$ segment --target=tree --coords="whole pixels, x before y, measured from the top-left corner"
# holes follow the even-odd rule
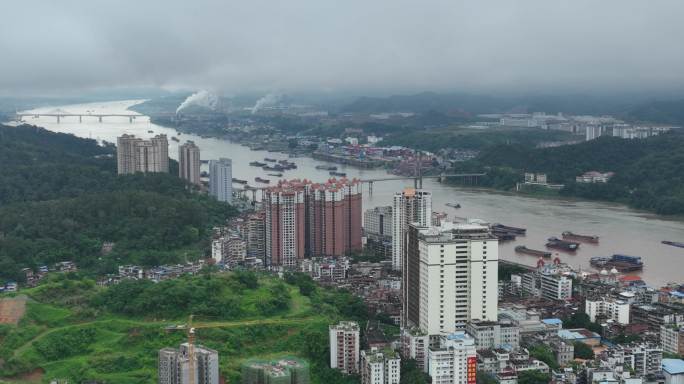
[[[430,377],[417,367],[417,362],[413,359],[401,359],[401,371],[400,384],[426,384],[430,382]]]
[[[530,356],[535,358],[545,363],[552,369],[556,369],[560,366],[557,361],[553,352],[549,346],[542,344],[537,344],[529,349]]]
[[[586,344],[581,342],[575,342],[574,345],[574,357],[582,359],[589,360],[594,358],[594,353],[592,348]]]
[[[594,332],[600,333],[602,330],[600,324],[594,323],[592,322],[587,314],[583,312],[577,312],[572,315],[568,317],[563,319],[563,324],[564,328],[585,328]]]
[[[498,382],[496,378],[492,375],[483,371],[477,371],[476,379],[476,383],[479,384],[497,384]]]
[[[550,382],[551,378],[550,374],[544,373],[538,370],[530,370],[526,371],[523,371],[518,374],[518,384],[547,384]]]

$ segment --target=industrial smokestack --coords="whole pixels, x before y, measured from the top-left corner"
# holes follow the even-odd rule
[[[217,96],[211,92],[204,90],[202,90],[191,95],[184,100],[176,110],[176,114],[178,114],[183,110],[191,106],[196,106],[205,108],[209,109],[213,111],[216,110],[219,101]]]
[[[284,95],[274,93],[270,93],[263,97],[258,100],[253,107],[251,113],[254,114],[259,110],[263,108],[268,106],[272,106],[276,105],[282,101]]]

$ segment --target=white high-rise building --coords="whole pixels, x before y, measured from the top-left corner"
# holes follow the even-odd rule
[[[431,225],[432,211],[432,199],[431,192],[420,189],[406,188],[400,193],[395,193],[393,198],[392,215],[393,224],[392,229],[392,266],[394,270],[401,270],[403,265],[403,260],[406,249],[406,235],[410,224],[417,223],[418,226],[425,227]]]
[[[589,317],[592,322],[596,322],[598,317],[604,317],[608,319],[611,319],[623,325],[629,324],[630,305],[627,301],[619,300],[609,297],[603,297],[601,298],[587,298],[585,302],[585,312]]]
[[[360,371],[361,377],[361,384],[400,384],[400,368],[401,360],[398,354],[392,350],[386,350],[380,351],[376,347],[360,353],[361,363]]]
[[[359,368],[360,348],[360,336],[358,323],[350,321],[343,321],[336,325],[330,325],[329,330],[330,356],[330,366],[334,369],[338,369],[347,374],[353,374],[358,373]]]
[[[178,159],[179,163],[179,177],[188,181],[196,185],[200,185],[200,149],[193,141],[188,141],[179,147],[179,155]]]
[[[429,367],[428,372],[432,379],[432,384],[466,384],[475,382],[477,369],[477,357],[475,340],[466,333],[461,331],[440,337],[440,343],[439,347],[430,347],[428,361]]]
[[[218,160],[210,160],[210,194],[215,197],[220,201],[231,203],[232,201],[232,159],[222,158]]]
[[[402,280],[403,300],[403,325],[407,327],[416,326],[429,335],[449,333],[464,329],[467,321],[497,321],[498,279],[498,239],[491,234],[488,227],[476,224],[462,224],[447,222],[440,227],[421,227],[410,224],[408,236],[406,258],[403,268]]]
[[[392,206],[383,206],[369,209],[364,212],[364,223],[363,225],[364,231],[367,235],[386,236],[392,236]]]

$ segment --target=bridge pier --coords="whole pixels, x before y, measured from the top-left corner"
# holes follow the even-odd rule
[[[134,117],[133,116],[129,116],[129,123],[131,123],[132,125]]]
[[[369,187],[369,195],[372,195],[373,191],[373,182],[371,181],[368,183]]]
[[[102,116],[98,116],[98,120],[101,124],[103,120]]]
[[[59,124],[61,120],[61,116],[59,115],[56,116],[57,120],[58,125]]]
[[[82,115],[79,115],[79,123],[82,123]]]

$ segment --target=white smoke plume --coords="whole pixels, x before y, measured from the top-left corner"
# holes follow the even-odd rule
[[[176,111],[177,114],[183,110],[191,106],[198,106],[210,109],[211,110],[216,110],[218,103],[218,97],[214,94],[210,92],[205,90],[200,91],[195,93],[186,98],[179,106]]]
[[[281,102],[283,98],[283,95],[275,93],[270,93],[263,97],[258,100],[253,107],[251,112],[254,114],[259,110],[265,107],[269,106],[273,106]]]

